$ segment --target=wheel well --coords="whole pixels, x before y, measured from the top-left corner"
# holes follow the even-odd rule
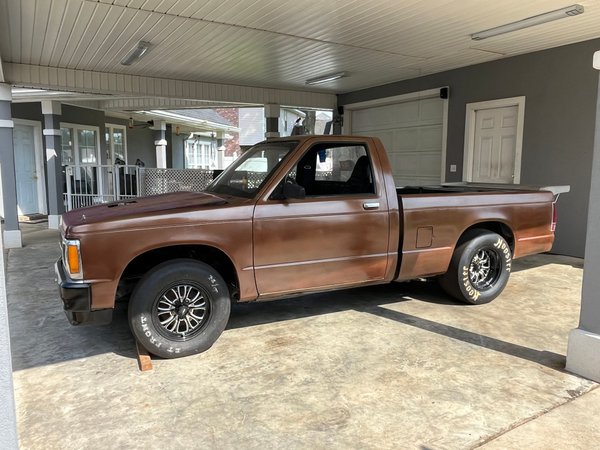
[[[476,230],[485,230],[493,232],[500,235],[506,240],[509,245],[512,252],[514,253],[514,235],[510,227],[505,224],[501,222],[489,221],[491,222],[481,222],[475,224],[463,231],[457,243],[457,246],[464,242],[465,236],[469,231]]]
[[[152,268],[159,264],[172,259],[188,258],[203,262],[217,271],[223,278],[229,288],[231,300],[236,301],[239,299],[239,282],[235,268],[229,257],[222,251],[213,247],[201,245],[176,245],[154,249],[139,255],[130,262],[122,273],[117,291],[117,298],[126,298],[130,295],[140,278]]]

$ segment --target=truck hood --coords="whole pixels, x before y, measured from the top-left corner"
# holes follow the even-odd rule
[[[78,209],[63,214],[62,219],[63,232],[66,234],[75,227],[88,229],[88,225],[134,219],[142,219],[160,215],[191,211],[228,204],[228,200],[209,193],[177,192],[146,197],[140,197]]]

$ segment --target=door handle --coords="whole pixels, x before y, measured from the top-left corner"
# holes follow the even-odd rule
[[[380,205],[379,202],[366,202],[364,203],[363,204],[363,209],[367,210],[378,209]]]

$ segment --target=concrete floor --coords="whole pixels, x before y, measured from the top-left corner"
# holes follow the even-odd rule
[[[57,234],[38,225],[24,225],[24,248],[9,251],[7,268],[9,311],[20,444],[24,449],[138,448],[269,449],[339,448],[344,449],[387,448],[447,449],[590,448],[600,444],[600,391],[595,383],[564,372],[567,333],[578,323],[582,260],[545,254],[517,261],[505,294],[489,305],[471,306],[453,303],[433,282],[413,282],[309,296],[264,304],[234,305],[229,327],[208,353],[177,360],[155,360],[153,372],[139,373],[124,308],[116,312],[113,324],[105,327],[71,327],[61,309],[50,265],[59,257]]]

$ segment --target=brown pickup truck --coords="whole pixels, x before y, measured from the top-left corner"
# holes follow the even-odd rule
[[[554,238],[556,197],[569,188],[519,189],[464,185],[396,188],[388,158],[381,142],[375,138],[350,136],[298,136],[261,142],[248,150],[201,193],[183,192],[135,199],[75,210],[62,215],[62,258],[54,266],[65,311],[71,323],[109,323],[116,300],[129,298],[129,321],[133,334],[151,353],[169,358],[205,352],[223,332],[229,318],[231,302],[263,301],[300,294],[437,276],[446,293],[466,303],[479,304],[491,301],[501,293],[507,283],[513,258],[551,250]]]

